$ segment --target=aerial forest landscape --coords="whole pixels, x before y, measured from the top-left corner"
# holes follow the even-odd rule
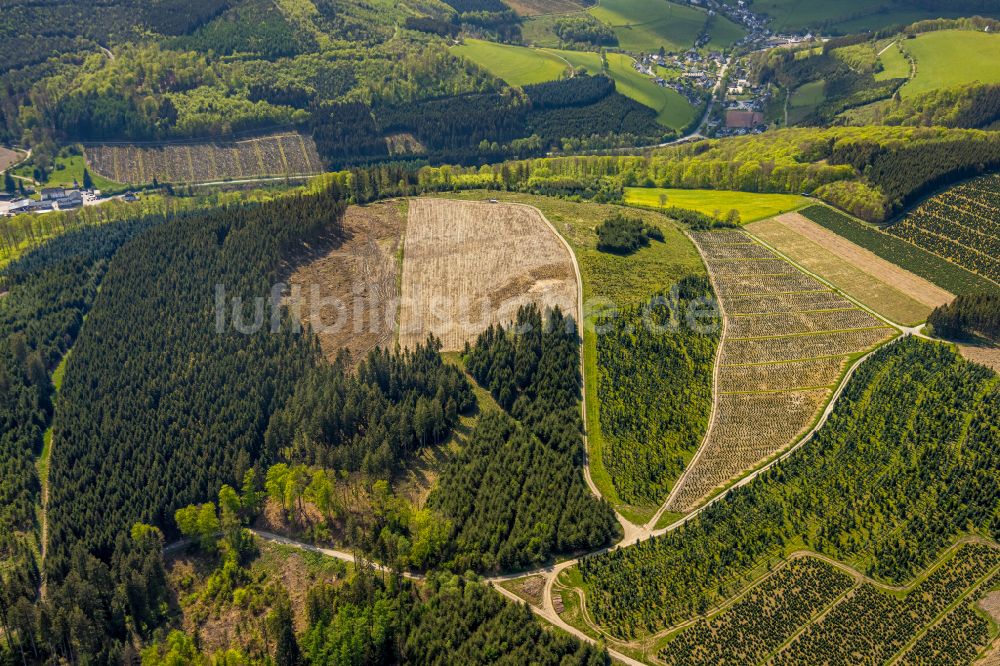
[[[0,666],[446,666],[991,665],[1000,660],[1000,0],[0,0]]]

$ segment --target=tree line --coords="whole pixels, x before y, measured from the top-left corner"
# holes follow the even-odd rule
[[[995,342],[1000,340],[1000,295],[989,293],[960,294],[953,302],[936,307],[928,319],[928,323],[936,335],[948,338],[964,338],[982,335]]]
[[[883,221],[933,188],[987,170],[992,163],[1000,164],[1000,140],[989,132],[935,128],[878,127],[857,128],[797,129],[721,141],[713,140],[656,150],[650,156],[614,155],[555,157],[501,161],[486,167],[436,166],[399,162],[345,169],[328,177],[342,185],[355,203],[389,196],[406,196],[430,192],[473,189],[499,189],[551,196],[576,196],[598,202],[622,202],[625,187],[642,187],[728,189],[753,192],[811,193],[833,205],[848,210],[869,221]],[[736,224],[738,219],[730,214],[722,223],[673,208],[666,212],[697,228]],[[532,150],[546,144],[529,142]]]

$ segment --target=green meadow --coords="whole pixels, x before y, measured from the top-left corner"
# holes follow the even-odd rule
[[[809,203],[808,199],[797,195],[757,193],[717,190],[712,190],[649,188],[625,188],[625,204],[650,208],[677,207],[697,211],[704,214],[723,217],[731,210],[737,210],[743,223],[764,219],[801,208]]]

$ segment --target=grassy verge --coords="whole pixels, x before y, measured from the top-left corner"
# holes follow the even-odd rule
[[[53,436],[53,428],[51,422],[43,436],[43,447],[41,452],[35,462],[36,469],[42,489],[46,487],[48,483],[48,473],[50,465]],[[66,353],[52,374],[51,379],[57,395],[61,389],[65,373],[66,365],[71,351]]]

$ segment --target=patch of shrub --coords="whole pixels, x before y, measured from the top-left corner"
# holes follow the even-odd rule
[[[663,235],[661,230],[651,225],[647,225],[640,219],[626,216],[622,214],[618,214],[604,221],[596,230],[598,237],[598,249],[605,252],[620,254],[630,254],[649,244],[650,240],[656,240],[663,243]]]

